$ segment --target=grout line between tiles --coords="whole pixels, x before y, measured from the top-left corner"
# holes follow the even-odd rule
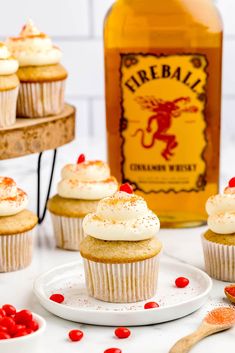
[[[104,98],[104,96],[102,95],[75,95],[77,94],[73,95],[67,94],[66,97],[67,100],[71,99],[72,100],[91,100],[89,99],[96,100],[103,100]]]
[[[93,101],[95,100],[99,100],[103,101],[105,99],[104,95],[78,95],[68,94],[67,93],[66,98],[67,101],[72,100],[89,100]],[[235,100],[235,94],[224,94],[222,97],[223,100]]]
[[[95,35],[94,20],[94,4],[93,0],[88,0],[88,7],[90,16],[89,17],[89,32],[92,39],[94,39]]]
[[[89,96],[87,104],[88,102],[88,135],[92,137],[94,136],[94,118],[93,114],[94,116],[93,103],[93,98],[90,97]]]
[[[87,0],[90,2],[88,3],[90,15],[88,20],[89,22],[89,34],[87,35],[53,35],[51,36],[54,41],[59,42],[82,42],[91,40],[92,41],[99,41],[103,40],[102,35],[96,35],[95,33],[94,20],[94,9],[93,0]],[[225,34],[224,36],[224,40],[227,41],[231,41],[229,42],[235,41],[235,34],[230,33],[232,34]],[[5,35],[7,36],[0,36],[0,41],[5,41],[5,39],[10,35]]]

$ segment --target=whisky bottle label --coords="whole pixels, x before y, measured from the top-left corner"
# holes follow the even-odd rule
[[[122,115],[120,123],[122,165],[121,167],[123,180],[127,181],[135,185],[137,189],[145,193],[156,192],[187,192],[203,190],[206,184],[206,162],[204,156],[207,144],[205,111],[206,103],[206,91],[208,75],[206,70],[208,63],[204,55],[187,54],[171,55],[136,54],[121,54],[121,95]]]

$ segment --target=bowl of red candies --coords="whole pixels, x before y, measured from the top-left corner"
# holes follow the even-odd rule
[[[46,323],[44,319],[40,316],[34,313],[29,310],[25,309],[17,311],[13,305],[9,304],[4,304],[0,309],[0,352],[5,353],[29,353],[33,352],[36,353],[39,348],[40,339],[46,328]]]

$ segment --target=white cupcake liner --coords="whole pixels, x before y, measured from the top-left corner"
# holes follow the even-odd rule
[[[206,272],[212,277],[219,280],[231,282],[235,282],[235,246],[231,246],[227,245],[219,244],[205,239],[204,235],[202,235],[202,242],[204,254]]]
[[[86,283],[89,295],[97,299],[108,302],[117,303],[129,303],[147,300],[155,295],[157,287],[158,272],[159,266],[159,261],[160,253],[158,255],[152,258],[142,261],[124,264],[110,264],[94,262],[87,259],[83,258],[85,271]]]
[[[52,115],[56,115],[62,112],[64,108],[65,80],[48,82],[36,83],[31,83],[21,82],[20,85],[19,94],[17,104],[17,116],[22,117],[35,118],[39,117],[43,117]]]
[[[16,87],[16,88],[10,90],[4,91],[0,91],[0,128],[3,128],[14,125],[16,121],[16,109],[17,99],[19,88],[20,87]]]
[[[33,238],[34,232],[34,228],[31,230],[26,232],[13,235],[0,235],[0,272],[9,272],[14,271],[25,268],[30,265],[32,258]]]
[[[67,217],[56,215],[50,212],[52,220],[56,242],[56,246],[63,249],[68,250],[79,251],[81,241],[84,239],[85,235],[83,231],[82,225],[84,217],[79,218],[71,217]]]

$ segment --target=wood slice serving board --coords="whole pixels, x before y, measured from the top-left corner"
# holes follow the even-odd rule
[[[75,109],[73,106],[66,104],[64,111],[60,114],[55,116],[31,119],[29,118],[17,118],[16,124],[10,127],[2,129],[0,127],[0,160],[9,159],[40,152],[47,150],[54,149],[70,142],[75,138]]]

